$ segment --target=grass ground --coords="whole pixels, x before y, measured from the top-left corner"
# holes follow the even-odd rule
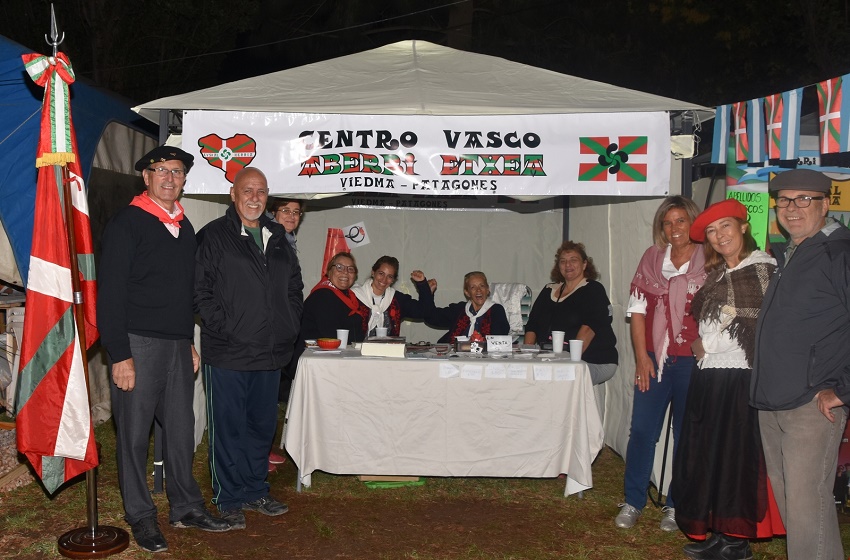
[[[173,529],[167,525],[167,499],[161,494],[154,497],[170,550],[157,558],[221,559],[225,558],[396,559],[434,560],[451,559],[536,560],[563,559],[588,560],[657,560],[661,558],[682,558],[681,547],[688,541],[679,533],[663,533],[657,528],[662,513],[650,504],[634,530],[618,530],[612,523],[622,497],[623,460],[606,448],[594,464],[594,488],[583,499],[563,497],[563,479],[428,478],[424,486],[376,490],[370,489],[353,477],[315,473],[312,487],[299,494],[295,492],[296,469],[290,460],[269,477],[273,495],[289,504],[290,512],[275,519],[249,514],[247,530],[216,534]],[[51,499],[37,483],[0,495],[0,557],[22,559],[60,558],[55,541],[61,533],[86,524],[85,483],[81,481],[67,485]],[[116,480],[113,427],[111,421],[96,429],[102,449],[102,463],[99,469],[98,502],[100,524],[126,528]],[[752,544],[755,560],[785,559],[783,538]],[[204,442],[196,454],[195,473],[207,499],[210,486]],[[132,543],[119,557],[136,560],[154,556],[139,549]],[[850,523],[841,526],[846,549],[850,551]]]

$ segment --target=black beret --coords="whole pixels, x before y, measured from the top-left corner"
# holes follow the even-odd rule
[[[170,146],[158,146],[146,154],[139,160],[135,163],[135,170],[141,171],[154,164],[172,160],[178,160],[184,163],[187,173],[193,165],[194,156],[186,152],[179,148]]]
[[[827,194],[831,192],[832,180],[823,173],[809,169],[792,169],[781,173],[775,176],[769,183],[769,191],[773,193],[783,189],[821,192]]]

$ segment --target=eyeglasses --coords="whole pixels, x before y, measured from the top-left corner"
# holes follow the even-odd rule
[[[348,266],[338,263],[334,265],[335,270],[339,272],[344,272],[346,271],[350,273],[355,273],[357,270],[355,266]]]
[[[797,208],[808,208],[813,200],[822,200],[826,198],[825,196],[799,196],[794,198],[790,198],[781,196],[775,198],[775,203],[777,207],[782,208],[788,207],[792,200]]]
[[[284,207],[280,208],[275,212],[283,213],[285,215],[291,215],[295,217],[299,217],[303,215],[304,213],[303,211],[299,210],[294,210]]]
[[[180,168],[169,169],[162,166],[152,168],[147,168],[147,170],[153,172],[156,176],[161,177],[166,177],[170,173],[173,178],[183,178],[185,175],[185,170]]]

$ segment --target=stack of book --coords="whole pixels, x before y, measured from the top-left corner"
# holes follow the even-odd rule
[[[361,348],[361,355],[365,356],[388,357],[405,358],[405,337],[371,337],[362,343]]]

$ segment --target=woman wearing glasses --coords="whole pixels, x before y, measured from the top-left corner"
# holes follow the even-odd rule
[[[395,257],[383,256],[373,264],[371,277],[361,285],[354,286],[352,290],[363,305],[369,309],[367,336],[376,336],[376,328],[387,328],[387,336],[399,336],[401,322],[406,319],[423,319],[427,310],[433,307],[433,293],[437,285],[436,280],[427,280],[423,272],[415,269],[410,276],[414,283],[418,294],[418,301],[407,294],[397,291],[392,287],[397,278],[399,266],[399,262]]]
[[[339,252],[331,259],[327,267],[325,278],[315,286],[304,302],[300,338],[302,342],[299,346],[303,349],[303,340],[323,338],[336,338],[337,329],[347,329],[349,333],[348,342],[362,342],[366,335],[370,310],[360,302],[351,289],[357,277],[357,267],[353,256],[347,252]]]
[[[293,199],[277,197],[269,200],[268,211],[272,216],[275,221],[283,226],[286,232],[286,237],[291,247],[296,251],[296,238],[295,233],[300,224],[301,218],[304,214],[305,201]]]
[[[490,296],[490,289],[485,273],[478,271],[468,272],[464,277],[464,293],[466,301],[451,304],[443,308],[434,308],[427,313],[425,320],[431,327],[450,330],[438,340],[439,343],[452,342],[459,336],[471,337],[474,331],[483,336],[490,335],[507,335],[510,331],[510,327],[504,307],[494,302]]]

